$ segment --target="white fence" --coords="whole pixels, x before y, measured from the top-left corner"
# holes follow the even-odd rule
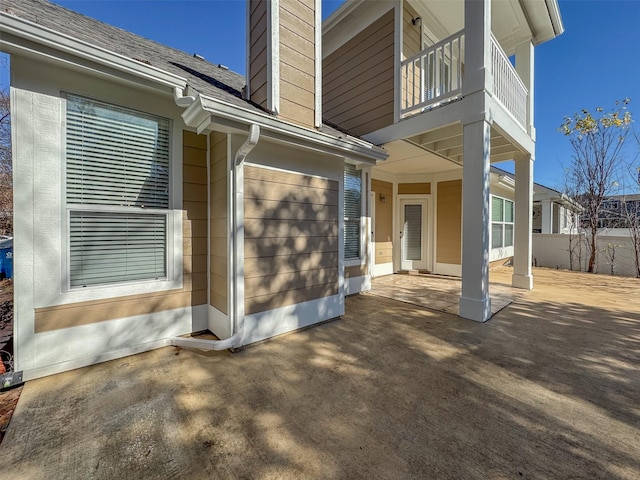
[[[597,239],[598,251],[596,260],[597,273],[610,275],[612,263],[606,251],[611,254],[615,248],[615,258],[613,262],[614,274],[622,276],[635,276],[635,269],[633,249],[631,239],[627,236],[598,235]],[[543,267],[565,269],[570,269],[569,248],[569,234],[533,234],[533,241],[532,248],[534,265]],[[586,271],[589,257],[585,234],[581,234],[580,238],[583,242],[581,260],[581,268],[578,267],[577,255],[572,269]],[[573,241],[578,242],[578,236],[573,236]]]

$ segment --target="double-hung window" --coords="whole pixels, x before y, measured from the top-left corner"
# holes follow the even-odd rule
[[[170,120],[74,95],[66,94],[66,198],[68,230],[68,266],[69,288],[75,288],[135,281],[167,279],[167,247],[168,243]]]
[[[514,224],[514,202],[496,196],[492,196],[492,235],[491,240],[492,248],[501,248],[513,246]]]
[[[355,260],[360,259],[361,231],[361,205],[362,189],[361,172],[357,170],[355,166],[346,163],[344,170],[344,260]]]

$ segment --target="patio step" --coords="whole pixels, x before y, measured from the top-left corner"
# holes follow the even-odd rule
[[[398,271],[398,274],[413,275],[430,274],[431,272],[427,270],[418,270],[412,269],[414,270],[402,270]]]

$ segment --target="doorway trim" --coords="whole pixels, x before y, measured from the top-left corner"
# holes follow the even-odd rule
[[[396,206],[394,213],[394,242],[397,248],[394,248],[393,257],[394,272],[396,273],[402,270],[402,243],[401,232],[403,228],[402,222],[403,214],[402,210],[405,203],[409,203],[413,201],[423,203],[424,207],[423,214],[423,234],[424,242],[422,252],[425,259],[426,270],[433,272],[433,245],[434,221],[432,194],[398,194],[396,197]]]

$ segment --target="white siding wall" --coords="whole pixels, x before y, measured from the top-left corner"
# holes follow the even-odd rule
[[[25,371],[26,378],[52,373],[143,350],[157,346],[160,339],[192,331],[192,307],[180,308],[153,315],[153,328],[149,328],[150,316],[141,316],[130,321],[122,319],[34,334],[34,308],[180,288],[182,284],[182,234],[181,139],[183,125],[178,108],[174,105],[170,96],[161,97],[146,91],[133,89],[131,85],[118,85],[103,80],[60,69],[42,62],[38,63],[14,56],[12,60],[12,117],[14,132],[14,168],[16,196],[15,261],[16,368]],[[172,197],[169,232],[171,257],[169,264],[170,278],[166,281],[140,282],[127,285],[66,290],[66,231],[64,193],[64,130],[65,108],[62,92],[70,92],[163,116],[173,120],[172,143]]]

